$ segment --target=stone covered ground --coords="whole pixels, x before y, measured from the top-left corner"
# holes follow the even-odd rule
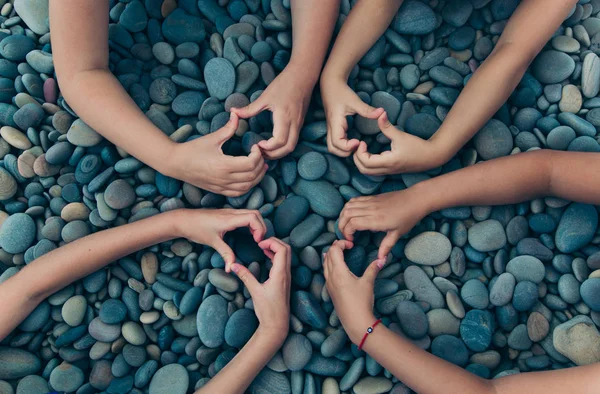
[[[0,239],[1,282],[40,255],[90,233],[179,207],[231,207],[260,209],[271,231],[294,245],[291,332],[284,346],[251,386],[252,393],[405,393],[409,390],[346,339],[324,287],[320,252],[336,238],[335,221],[346,199],[405,188],[423,179],[496,157],[542,148],[600,152],[596,127],[600,126],[600,17],[600,0],[582,0],[538,57],[502,110],[447,166],[427,173],[374,178],[359,175],[351,161],[328,156],[321,180],[302,180],[296,164],[307,151],[326,154],[324,113],[316,93],[295,153],[273,164],[263,182],[244,197],[226,199],[161,175],[113,146],[82,122],[59,95],[54,74],[45,0],[0,0]],[[393,249],[393,258],[376,282],[376,310],[385,323],[429,351],[484,377],[564,367],[600,361],[600,239],[597,208],[550,197],[512,206],[451,208],[427,217]],[[49,297],[0,346],[0,393],[38,394],[52,390],[82,393],[185,393],[201,386],[233,357],[258,325],[247,295],[236,278],[223,274],[223,262],[213,250],[181,240],[161,244],[124,258]],[[214,131],[228,120],[227,109],[250,102],[285,67],[291,48],[289,0],[111,0],[110,67],[152,121],[174,140],[181,141]],[[383,103],[391,120],[410,133],[427,139],[437,129],[468,77],[491,52],[518,0],[406,0],[397,20],[353,71],[350,84],[365,100]],[[272,130],[268,115],[262,115],[243,123],[229,151],[241,153]],[[373,258],[382,235],[364,233],[346,259],[358,274]],[[264,278],[266,261],[248,236],[237,233],[231,240],[238,257]],[[215,330],[205,333],[195,322],[211,309]],[[375,151],[386,148],[382,136],[363,136]],[[343,0],[338,23],[339,28],[354,1]]]

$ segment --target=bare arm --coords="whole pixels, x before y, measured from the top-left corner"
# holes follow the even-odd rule
[[[261,285],[245,267],[235,264],[233,269],[247,288],[251,295],[256,315],[260,323],[259,327],[253,336],[235,357],[214,377],[195,394],[210,394],[214,393],[233,394],[242,394],[281,346],[289,330],[289,302],[291,275],[291,247],[273,237],[258,244],[274,264],[269,274],[269,279]]]
[[[462,146],[475,135],[506,101],[521,79],[528,67],[578,1],[575,0],[525,0],[519,5],[506,26],[493,52],[480,66],[463,90],[440,128],[429,141],[438,146],[443,159],[442,163],[433,163],[432,167],[443,164],[455,155]]]
[[[279,159],[290,153],[295,149],[304,118],[308,109],[313,89],[318,80],[334,27],[339,7],[339,0],[292,0],[291,7],[293,45],[290,61],[284,70],[269,85],[257,100],[242,108],[232,109],[237,115],[243,118],[252,117],[265,110],[271,111],[273,115],[273,137],[258,144],[266,157],[270,159]]]
[[[576,3],[576,0],[526,0],[521,2],[506,26],[492,53],[480,66],[464,88],[437,132],[427,141],[396,129],[385,118],[379,125],[383,132],[391,141],[391,151],[386,151],[379,155],[372,155],[367,152],[366,144],[362,143],[355,156],[355,162],[362,173],[373,175],[418,172],[441,166],[453,157],[465,143],[471,139],[498,110],[506,101],[523,76],[529,65],[563,21]]]
[[[210,135],[185,143],[175,143],[151,122],[138,107],[108,68],[108,1],[71,0],[68,7],[60,0],[51,0],[50,5],[50,17],[54,60],[61,91],[68,103],[84,121],[110,141],[153,168],[166,175],[183,180],[201,188],[229,196],[237,196],[245,193],[259,182],[267,170],[258,147],[254,147],[249,157],[232,157],[224,155],[221,149],[222,144],[234,135],[238,125],[235,115],[227,126]]]
[[[411,341],[398,335],[382,325],[378,325],[368,337],[362,349],[381,365],[413,390],[423,394],[449,393],[484,394],[507,394],[516,393],[531,394],[594,393],[599,381],[600,364],[557,371],[550,371],[512,375],[492,380],[483,379],[414,345]],[[327,288],[341,322],[353,343],[358,345],[361,341],[366,329],[376,320],[372,312],[374,282],[380,269],[384,265],[377,260],[368,267],[362,277],[358,278],[351,273],[344,261],[343,250],[354,246],[350,241],[336,241],[328,251],[324,261],[324,270]]]
[[[402,4],[402,0],[358,0],[342,27],[323,72],[321,79],[321,92],[326,113],[328,130],[327,135],[327,142],[329,151],[339,156],[347,157],[358,147],[359,141],[355,139],[348,141],[346,135],[348,127],[346,116],[357,114],[366,118],[375,119],[381,115],[382,110],[378,110],[364,103],[352,89],[346,84],[352,69],[385,31]]]
[[[33,311],[42,300],[71,283],[88,275],[116,260],[133,252],[164,241],[181,237],[186,237],[198,243],[209,245],[218,250],[229,264],[233,264],[235,258],[232,251],[221,238],[225,232],[241,227],[249,226],[256,241],[261,241],[266,231],[264,223],[256,211],[238,210],[178,210],[165,213],[136,222],[93,234],[68,244],[44,255],[26,266],[20,271],[0,285],[0,296],[4,301],[0,306],[0,315],[5,316],[0,321],[0,341],[4,338]]]
[[[600,205],[600,188],[598,184],[589,180],[600,178],[600,153],[566,152],[547,150],[539,150],[532,152],[522,153],[481,163],[421,182],[405,190],[372,196],[355,198],[346,204],[340,216],[339,227],[346,239],[353,240],[353,236],[356,231],[367,230],[388,232],[380,246],[378,258],[385,258],[401,236],[407,233],[426,215],[446,208],[460,206],[513,204],[537,198],[551,196],[589,204]]]

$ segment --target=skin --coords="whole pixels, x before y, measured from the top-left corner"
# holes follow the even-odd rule
[[[291,247],[274,237],[259,243],[265,254],[272,260],[273,264],[267,281],[262,284],[243,266],[235,263],[232,268],[247,288],[251,295],[256,315],[260,323],[259,327],[253,336],[240,352],[213,378],[202,388],[198,390],[196,394],[222,393],[227,394],[242,394],[258,374],[277,352],[284,342],[289,330],[289,301],[291,281]]]
[[[488,161],[421,182],[405,190],[373,196],[361,197],[350,200],[345,206],[340,216],[339,227],[346,239],[352,241],[354,232],[363,230],[382,231],[387,233],[380,246],[378,257],[384,259],[401,236],[407,233],[426,215],[447,208],[459,206],[495,205],[513,204],[543,197],[558,197],[567,200],[597,205],[600,204],[600,188],[597,183],[588,180],[600,178],[600,153],[566,152],[547,150],[538,150]]]
[[[348,156],[354,152],[354,161],[361,172],[371,175],[377,175],[424,171],[442,165],[455,155],[461,147],[475,135],[506,101],[521,79],[530,64],[574,6],[575,0],[523,0],[510,19],[492,53],[479,67],[463,90],[439,129],[429,140],[424,140],[399,130],[392,126],[380,109],[376,109],[362,102],[347,85],[347,80],[352,68],[386,29],[399,6],[400,1],[371,1],[361,0],[354,9],[344,25],[322,74],[321,87],[328,123],[328,149],[338,156]],[[366,143],[356,140],[348,140],[346,136],[347,124],[345,116],[356,114],[372,119],[377,119],[384,135],[391,140],[391,150],[378,155],[368,154]],[[364,25],[368,18],[380,26]],[[527,40],[519,39],[527,36]]]
[[[0,304],[0,315],[5,316],[0,321],[0,340],[2,340],[36,308],[47,297],[70,284],[106,266],[112,262],[141,249],[176,238],[186,238],[194,242],[212,247],[221,253],[231,266],[236,260],[232,250],[223,240],[224,233],[248,226],[256,242],[261,242],[266,232],[266,227],[258,211],[242,210],[192,210],[182,209],[165,213],[132,223],[92,234],[47,253],[24,267],[16,274],[0,285],[0,296],[8,302]],[[111,245],[110,249],[104,246]]]
[[[600,382],[600,364],[596,364],[568,369],[518,374],[491,380],[483,379],[416,346],[409,340],[388,329],[383,324],[379,324],[368,337],[363,348],[366,353],[406,385],[416,392],[424,394],[450,393],[503,394],[523,393],[528,394],[546,394],[595,393]],[[359,345],[368,327],[374,323],[376,319],[372,312],[374,296],[373,285],[381,264],[377,261],[372,263],[360,278],[353,275],[344,261],[343,250],[351,248],[353,243],[347,241],[336,241],[325,256],[324,267],[327,290],[332,299],[338,316],[351,341],[355,344]]]
[[[59,0],[51,0],[50,5],[50,21],[53,38],[53,56],[58,80],[62,93],[69,104],[85,122],[117,146],[165,175],[182,180],[206,190],[228,196],[240,196],[260,182],[267,170],[264,157],[272,159],[282,157],[294,149],[314,85],[318,79],[337,14],[340,0],[333,0],[321,5],[317,0],[292,2],[294,47],[290,64],[271,84],[256,102],[245,108],[235,110],[228,125],[214,133],[185,143],[174,142],[152,123],[137,106],[109,69],[108,42],[109,9],[107,1],[71,0],[68,8]],[[254,147],[248,157],[230,157],[222,152],[221,145],[233,136],[238,126],[238,116],[250,117],[264,109],[272,110],[275,119],[274,138]]]
[[[380,323],[368,337],[362,349],[377,362],[417,393],[430,394],[447,393],[500,394],[524,393],[530,394],[595,393],[600,382],[600,364],[560,370],[528,373],[513,375],[491,380],[483,379],[416,346],[409,340],[395,333]],[[359,345],[367,329],[376,319],[373,313],[373,286],[381,265],[379,260],[372,263],[360,279],[351,273],[344,261],[343,251],[352,247],[352,243],[348,241],[336,241],[325,256],[324,268],[327,288],[341,322],[353,343]]]
[[[338,13],[339,7],[339,0],[292,0],[291,7],[293,38],[292,52],[290,61],[286,67],[279,75],[255,101],[243,108],[232,108],[232,111],[242,118],[250,118],[265,110],[271,111],[273,115],[273,137],[258,144],[267,159],[279,159],[292,152],[295,148],[308,107],[313,89],[318,80]]]
[[[252,298],[255,313],[260,323],[258,329],[246,345],[228,365],[197,393],[212,393],[217,392],[226,394],[243,393],[248,386],[281,346],[287,335],[289,324],[289,297],[291,277],[291,248],[280,240],[273,238],[263,240],[266,230],[265,224],[257,211],[241,210],[189,210],[183,209],[165,213],[136,222],[93,234],[75,241],[44,255],[26,266],[0,285],[0,296],[4,301],[0,306],[0,313],[4,318],[0,320],[0,340],[4,340],[44,299],[68,285],[106,266],[112,262],[141,249],[176,238],[187,238],[194,242],[207,245],[219,250],[234,261],[233,251],[222,241],[225,233],[240,227],[248,227],[260,247],[273,263],[268,280],[262,284],[242,265],[232,263],[231,268],[247,288]]]

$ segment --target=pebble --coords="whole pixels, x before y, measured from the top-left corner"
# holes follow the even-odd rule
[[[221,58],[212,58],[206,65],[204,69],[204,78],[207,83],[207,87],[210,95],[219,99],[219,100],[223,100],[233,93],[236,81],[236,75],[234,67],[228,60]]]
[[[41,367],[41,361],[33,354],[21,349],[5,347],[0,347],[0,379],[7,380],[18,379],[35,373],[39,371]]]
[[[475,148],[479,154],[483,159],[488,160],[508,155],[513,150],[513,138],[507,126],[503,123],[495,119],[491,119],[476,135],[474,139]]]
[[[197,313],[197,327],[199,336],[202,343],[208,347],[213,348],[221,346],[224,342],[225,329],[227,321],[229,317],[227,313],[227,303],[224,298],[218,295],[211,295],[203,301]]]
[[[189,375],[187,370],[180,364],[168,364],[157,370],[150,382],[149,389],[149,394],[159,394],[167,392],[174,394],[184,394],[187,392],[189,385]]]
[[[409,266],[404,272],[404,278],[407,288],[413,292],[417,301],[425,301],[433,308],[443,308],[445,304],[444,298],[440,292],[431,281],[425,272],[417,266]]]
[[[556,231],[555,240],[556,246],[562,253],[572,253],[589,243],[594,235],[598,226],[598,214],[596,210],[593,206],[579,203],[573,203],[565,211],[560,220]]]
[[[575,61],[565,53],[554,50],[547,50],[540,53],[536,58],[532,65],[533,76],[540,82],[544,84],[552,84],[561,82],[568,78],[572,74],[575,69]]]
[[[554,328],[552,339],[554,347],[557,351],[577,365],[586,365],[595,363],[600,361],[600,334],[591,319],[584,315],[578,315]]]
[[[76,366],[65,362],[54,368],[50,374],[49,383],[54,390],[66,392],[75,392],[84,382],[84,374],[82,370]]]
[[[16,213],[16,214],[9,216],[2,224],[0,228],[0,247],[8,253],[16,254],[25,252],[34,242],[36,235],[36,227],[34,221],[29,215],[22,213]]]
[[[412,238],[405,247],[404,253],[409,260],[417,264],[432,266],[438,265],[446,261],[450,256],[452,249],[449,239],[443,234],[435,232],[424,232],[416,237]]]
[[[410,301],[401,301],[396,308],[396,314],[399,320],[400,327],[407,336],[414,339],[419,339],[423,337],[427,334],[429,327],[427,317],[422,308],[415,303]]]

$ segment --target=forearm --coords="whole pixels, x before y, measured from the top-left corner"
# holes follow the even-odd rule
[[[195,394],[208,394],[212,393],[233,394],[242,394],[260,372],[276,353],[284,340],[263,331],[259,328],[248,342],[232,360],[214,377],[202,388],[198,390]]]
[[[177,232],[176,221],[182,211],[172,211],[143,220],[96,233],[80,239],[48,253],[30,263],[0,286],[0,299],[7,300],[0,305],[0,315],[5,317],[0,323],[0,338],[4,338],[45,298],[66,286],[100,269],[113,261],[138,250],[176,237]]]
[[[326,65],[324,73],[329,77],[340,78],[346,81],[352,69],[386,30],[402,4],[402,0],[359,0],[352,10],[341,29]]]
[[[448,207],[478,205],[493,205],[512,204],[542,197],[551,196],[591,204],[600,204],[600,188],[597,183],[588,180],[600,178],[600,153],[565,152],[546,150],[539,150],[532,152],[522,153],[478,164],[431,179],[415,185],[414,192],[423,197],[428,212],[434,212]]]
[[[291,4],[293,23],[293,47],[290,63],[296,66],[305,73],[305,77],[314,85],[319,77],[332,34],[338,13],[340,0],[292,0]]]
[[[488,121],[508,98],[521,79],[529,65],[555,32],[575,4],[577,0],[529,0],[521,2],[507,24],[493,52],[481,65],[468,82],[438,131],[429,140],[434,143],[437,155],[447,161]],[[439,165],[444,163],[433,163]]]
[[[146,117],[108,69],[99,68],[89,70],[77,71],[72,75],[66,75],[58,72],[59,81],[62,92],[69,104],[86,123],[114,144],[148,165],[164,173],[170,172],[166,167],[172,157],[170,153],[176,143],[171,140]]]
[[[429,140],[436,147],[438,162],[434,165],[441,165],[449,160],[475,135],[506,101],[523,76],[531,60],[514,45],[507,44],[498,47],[478,69],[466,85],[438,130]]]
[[[376,361],[414,391],[422,394],[455,393],[492,394],[493,390],[489,382],[478,377],[457,366],[439,358],[415,346],[412,342],[396,334],[380,324],[369,336],[364,346],[364,350]]]

